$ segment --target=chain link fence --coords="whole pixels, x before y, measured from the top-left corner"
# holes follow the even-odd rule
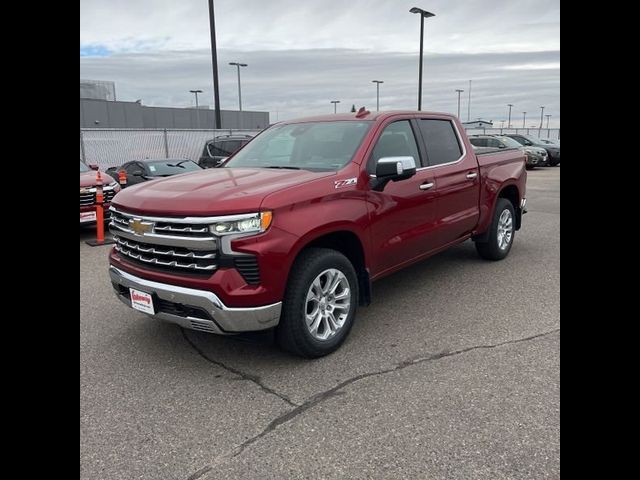
[[[219,136],[233,134],[256,134],[259,130],[197,130],[175,129],[96,129],[80,129],[80,158],[88,164],[96,164],[103,170],[109,167],[118,166],[132,160],[159,158],[187,158],[197,162],[207,141]]]
[[[205,142],[221,135],[238,134],[256,134],[259,130],[198,130],[176,129],[96,129],[80,129],[80,158],[88,164],[96,164],[102,169],[123,164],[129,161],[156,158],[187,158],[197,162],[203,150]],[[542,138],[560,139],[560,129],[514,128],[468,128],[466,134],[495,134],[520,133]]]

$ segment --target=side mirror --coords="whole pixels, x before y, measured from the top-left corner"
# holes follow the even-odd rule
[[[502,143],[501,142],[498,146],[498,148],[506,148],[506,145]]]
[[[372,181],[372,189],[376,191],[382,191],[389,181],[399,181],[407,179],[416,174],[416,166],[415,159],[410,156],[400,156],[396,157],[384,157],[378,160],[376,167],[376,177]]]
[[[91,170],[97,171],[99,170],[99,166],[95,164],[90,164],[89,167]]]

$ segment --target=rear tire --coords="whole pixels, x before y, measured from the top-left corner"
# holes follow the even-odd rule
[[[297,355],[309,358],[317,358],[335,351],[345,340],[353,324],[359,299],[357,274],[351,262],[342,254],[334,250],[323,248],[308,248],[302,252],[296,260],[289,276],[280,322],[276,330],[276,341],[282,349]]]
[[[504,259],[508,254],[512,246],[515,236],[515,215],[514,208],[511,202],[504,198],[498,198],[495,209],[487,241],[475,243],[476,249],[478,253],[482,258],[495,261]]]

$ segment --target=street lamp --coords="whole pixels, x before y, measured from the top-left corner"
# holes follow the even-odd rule
[[[526,111],[521,113],[523,113],[523,129],[525,128],[526,114],[527,112]]]
[[[457,113],[458,119],[460,116],[460,94],[465,91],[461,89],[457,89],[455,90],[458,94],[458,100],[457,109]]]
[[[509,106],[508,119],[508,124],[507,122],[508,127],[506,128],[511,128],[511,110],[513,106],[513,104],[507,104],[508,108]]]
[[[546,107],[542,106],[540,107],[541,109],[541,117],[540,122],[539,129],[541,129],[543,125],[543,116],[544,108]]]
[[[213,0],[208,0],[209,12],[210,36],[213,76],[214,98],[215,129],[222,129],[220,106],[218,73],[217,52],[215,26],[215,20]]]
[[[471,93],[472,81],[470,78],[469,83],[468,100],[468,104],[467,121],[471,120],[470,119],[470,113],[471,97]]]
[[[377,98],[376,105],[376,111],[379,111],[379,85],[382,83],[384,83],[384,81],[376,80],[372,80],[372,83],[376,83]]]
[[[544,116],[547,118],[547,124],[546,128],[549,129],[549,120],[552,115],[551,114],[548,114]]]
[[[340,103],[340,100],[334,100],[330,101],[330,103],[334,104],[334,114],[338,113],[337,112],[337,104]]]
[[[190,90],[190,93],[194,93],[195,97],[196,111],[196,115],[197,119],[196,124],[198,129],[200,128],[199,119],[198,99],[198,93],[203,93],[203,91],[198,89],[196,90]]]
[[[238,85],[239,105],[239,128],[241,129],[243,128],[242,115],[242,109],[241,92],[240,71],[240,67],[246,67],[249,65],[242,63],[234,62],[230,62],[229,65],[238,67],[237,68]]]
[[[418,97],[418,110],[421,111],[422,99],[422,83],[423,61],[423,48],[424,26],[424,19],[435,16],[435,14],[416,7],[410,8],[410,13],[420,14],[421,27],[420,30],[420,53],[419,74]]]

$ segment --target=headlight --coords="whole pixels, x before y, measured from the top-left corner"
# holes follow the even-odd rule
[[[530,149],[526,148],[525,147],[524,152],[530,154],[534,153],[534,151]]]
[[[210,231],[217,235],[241,234],[246,233],[262,233],[268,229],[272,220],[272,211],[266,211],[259,213],[233,216],[229,216],[229,221],[222,220],[209,226]]]

